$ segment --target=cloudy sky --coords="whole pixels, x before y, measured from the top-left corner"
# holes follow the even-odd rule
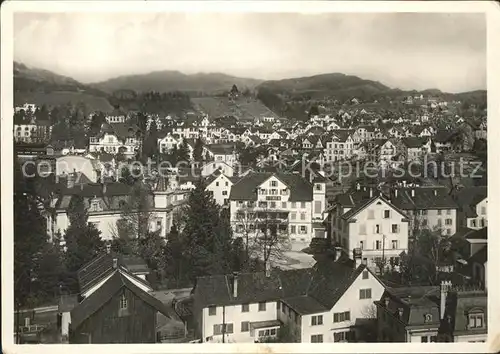
[[[177,70],[188,74],[200,72],[221,72],[232,75],[265,79],[276,79],[334,72],[356,75],[368,79],[377,80],[389,86],[410,89],[438,88],[444,91],[457,92],[486,88],[486,22],[483,14],[364,13],[352,14],[316,14],[142,13],[61,13],[55,14],[17,13],[14,18],[14,60],[72,77],[84,83],[105,80],[116,76],[145,73],[160,70]]]

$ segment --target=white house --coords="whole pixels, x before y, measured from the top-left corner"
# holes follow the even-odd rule
[[[206,186],[206,190],[210,191],[217,204],[222,205],[220,206],[228,205],[229,198],[231,189],[233,182],[230,178],[217,170],[215,173],[207,178]]]

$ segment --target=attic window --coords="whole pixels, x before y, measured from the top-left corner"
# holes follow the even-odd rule
[[[425,314],[424,317],[424,322],[427,323],[431,322],[432,320],[432,315],[430,314]]]
[[[123,310],[124,310],[128,308],[128,301],[125,295],[126,294],[123,294],[120,299],[120,309]]]
[[[484,326],[484,312],[477,310],[469,312],[468,317],[468,327],[471,328],[483,328]]]
[[[383,203],[380,201],[375,204],[377,205],[381,205]]]

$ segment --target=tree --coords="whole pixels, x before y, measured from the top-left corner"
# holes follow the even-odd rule
[[[193,160],[196,162],[202,162],[203,158],[203,140],[200,138],[198,138],[195,144],[193,152]]]
[[[183,267],[184,258],[183,255],[183,247],[180,236],[177,224],[174,223],[171,228],[170,232],[167,236],[167,241],[166,245],[164,249],[164,253],[166,261],[166,274],[169,278],[173,278],[176,283],[176,287],[179,287],[181,282],[184,280]]]
[[[158,145],[158,134],[157,125],[155,121],[152,121],[150,127],[149,131],[146,138],[144,142],[143,151],[144,156],[147,157],[154,157],[158,156],[159,152]]]
[[[149,188],[145,184],[140,181],[136,181],[132,186],[130,193],[127,199],[122,201],[122,211],[120,220],[117,223],[117,236],[124,241],[129,241],[145,238],[149,230],[149,224],[152,218],[152,212],[151,208],[152,204],[151,196]]]
[[[177,154],[176,163],[181,162],[186,162],[190,161],[189,153],[189,149],[186,138],[185,140],[184,138],[177,152]]]

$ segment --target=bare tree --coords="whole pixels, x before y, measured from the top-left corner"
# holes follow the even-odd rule
[[[238,211],[234,222],[236,223],[236,235],[240,235],[244,240],[245,251],[248,259],[255,258],[259,258],[264,262],[264,266],[271,265],[269,264],[283,259],[283,253],[289,249],[288,213],[271,209],[262,209],[256,210],[252,207],[247,207]]]
[[[366,319],[376,319],[377,317],[377,307],[375,306],[376,305],[372,303],[363,307],[363,308],[361,311],[361,316]]]

